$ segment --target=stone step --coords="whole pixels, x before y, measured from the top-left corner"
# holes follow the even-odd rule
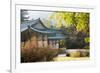
[[[59,54],[58,57],[65,57],[67,55],[65,54]]]

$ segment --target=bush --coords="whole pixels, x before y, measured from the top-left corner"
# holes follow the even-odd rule
[[[52,59],[58,55],[58,50],[56,49],[47,49],[46,58],[47,61],[51,61]]]
[[[69,56],[70,54],[70,57],[80,57],[81,54],[80,51],[73,51],[75,52],[70,52]]]
[[[65,54],[66,52],[66,48],[62,48],[58,49],[58,54]]]
[[[67,52],[69,51],[66,52],[66,56],[71,57],[89,57],[89,50],[84,49],[80,49],[79,51],[79,49],[75,51],[71,51]]]
[[[21,62],[36,62],[47,61],[51,61],[56,55],[57,57],[58,52],[58,51],[59,50],[55,49],[41,48],[33,48],[29,49],[25,49],[21,51]]]
[[[83,48],[88,49],[91,47],[88,45],[87,45]]]
[[[82,51],[81,53],[81,57],[89,57],[89,52],[87,51]]]

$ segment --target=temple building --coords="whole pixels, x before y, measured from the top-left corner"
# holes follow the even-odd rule
[[[65,40],[66,36],[67,35],[64,35],[61,29],[57,29],[51,28],[46,27],[40,19],[39,17],[38,19],[34,20],[26,21],[21,24],[21,30],[20,28],[21,32],[21,49],[22,47],[25,48],[44,48],[45,47],[57,49],[59,48],[59,41],[61,40]]]

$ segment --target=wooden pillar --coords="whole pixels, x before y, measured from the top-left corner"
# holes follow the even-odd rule
[[[25,44],[24,48],[27,49],[31,49],[32,47],[31,48],[31,44],[30,40],[27,40],[25,43]]]
[[[43,40],[42,42],[43,36],[40,34],[38,34],[38,48],[42,48],[43,46]]]
[[[56,48],[59,49],[59,41],[57,39],[56,44]]]
[[[56,49],[56,41],[55,39],[53,44],[55,49]]]
[[[49,48],[52,48],[52,40],[49,40]]]
[[[55,46],[55,40],[52,40],[52,46],[55,50],[56,47]]]
[[[31,41],[31,46],[34,48],[38,47],[37,46],[37,39],[36,34],[35,32],[32,36]]]
[[[48,46],[48,44],[47,35],[44,35],[43,40],[43,47],[47,48]]]
[[[21,42],[21,48],[24,48],[25,44],[25,42]]]

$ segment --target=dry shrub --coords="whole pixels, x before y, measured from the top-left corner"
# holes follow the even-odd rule
[[[29,49],[25,49],[21,51],[21,62],[36,62],[47,61],[51,61],[56,55],[57,57],[58,52],[58,51],[59,50],[55,49],[41,48],[33,48]]]
[[[59,50],[58,48],[58,53],[61,54],[65,54],[66,52],[66,48],[60,48]]]
[[[58,49],[47,49],[46,55],[46,59],[47,61],[51,61],[54,57],[58,56]]]

